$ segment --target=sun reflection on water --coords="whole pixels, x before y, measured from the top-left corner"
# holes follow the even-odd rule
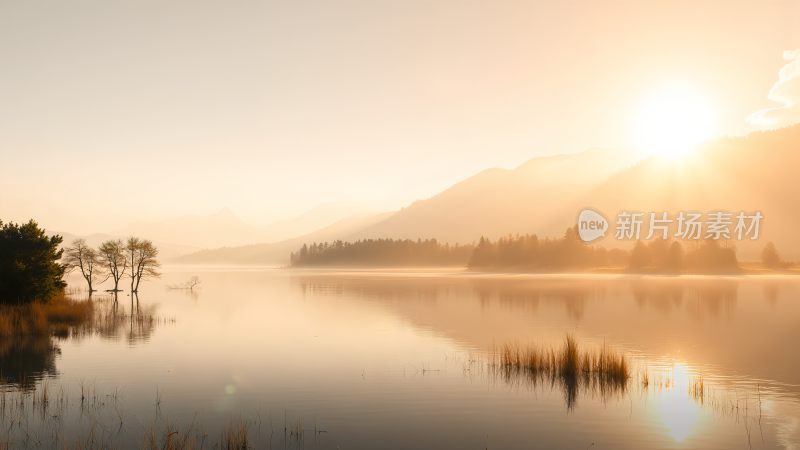
[[[682,443],[697,430],[702,418],[701,406],[689,395],[690,387],[693,377],[692,373],[685,363],[676,362],[666,376],[669,376],[668,389],[659,390],[655,391],[655,402],[653,406],[657,417],[666,428],[669,435],[676,443]]]

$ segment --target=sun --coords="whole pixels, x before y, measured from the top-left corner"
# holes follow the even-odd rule
[[[690,153],[701,143],[715,136],[715,116],[711,103],[702,92],[690,86],[675,84],[655,90],[643,98],[636,110],[632,123],[632,131],[634,144],[639,151],[646,155],[654,155],[670,159],[680,158]]]

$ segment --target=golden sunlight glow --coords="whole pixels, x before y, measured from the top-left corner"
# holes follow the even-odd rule
[[[698,428],[701,417],[701,409],[697,402],[691,399],[688,393],[691,381],[691,374],[689,368],[683,363],[675,363],[671,375],[671,385],[669,389],[659,392],[655,404],[655,410],[670,437],[677,443],[683,442]]]
[[[637,108],[633,122],[633,135],[634,143],[638,150],[647,155],[655,155],[672,159],[686,155],[696,148],[698,144],[713,137],[715,133],[715,115],[710,103],[702,93],[690,86],[682,85],[670,85],[662,88],[645,97]]]

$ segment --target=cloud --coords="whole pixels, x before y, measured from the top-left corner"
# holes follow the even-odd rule
[[[777,128],[800,122],[800,49],[784,51],[783,57],[787,62],[779,72],[779,79],[771,88],[768,95],[768,100],[781,104],[774,107],[760,110],[750,115],[747,120],[750,124],[763,129]]]

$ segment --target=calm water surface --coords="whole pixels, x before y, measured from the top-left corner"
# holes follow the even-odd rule
[[[150,430],[204,433],[213,441],[232,420],[243,420],[257,448],[388,448],[483,449],[800,448],[800,282],[792,278],[749,278],[481,275],[441,270],[399,271],[366,271],[168,268],[162,279],[147,284],[140,293],[137,313],[131,317],[131,299],[123,294],[116,309],[106,296],[96,301],[99,316],[92,326],[68,336],[1,343],[0,366],[3,380],[1,435],[12,447],[49,448],[54,441],[84,439],[88,435],[115,447],[140,448]],[[633,377],[623,386],[568,386],[559,380],[535,380],[520,374],[501,373],[490,365],[490,352],[505,344],[558,346],[569,332],[588,350],[604,345],[629,356]],[[202,280],[201,288],[194,292],[167,288],[197,274]],[[47,408],[33,404],[46,385],[50,400]],[[15,406],[21,397],[32,399],[28,407]]]

